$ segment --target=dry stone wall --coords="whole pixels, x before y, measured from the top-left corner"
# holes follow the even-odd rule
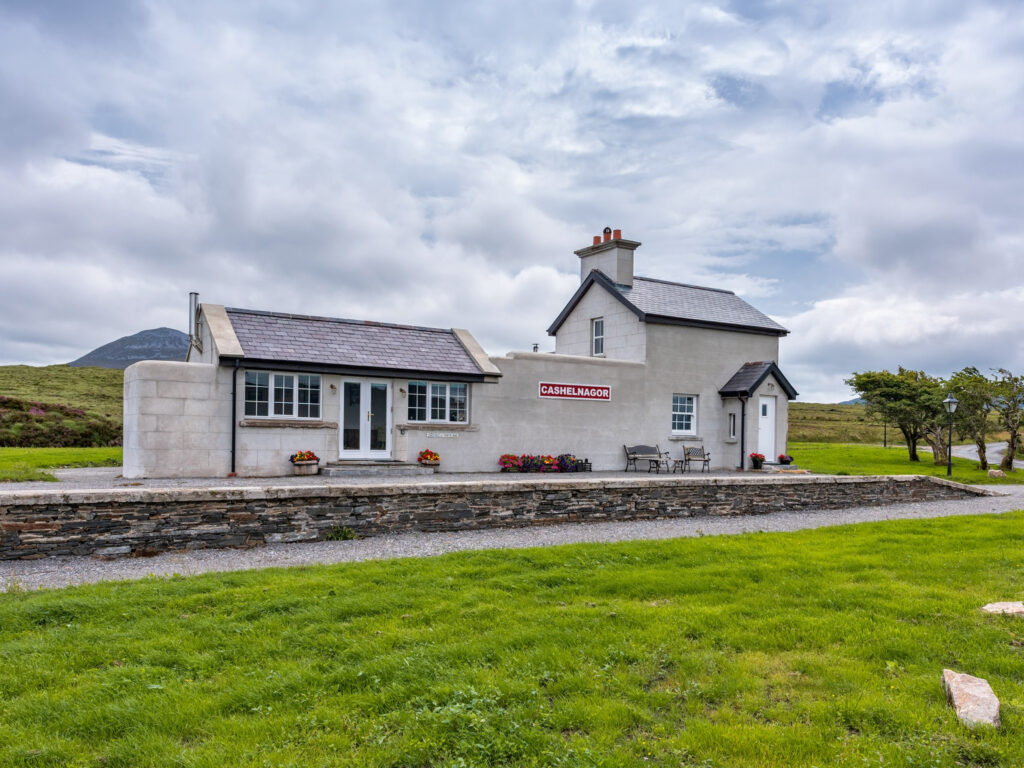
[[[614,521],[718,515],[753,515],[785,510],[827,509],[964,498],[988,493],[939,479],[920,477],[760,477],[726,478],[551,479],[386,485],[158,490],[132,489],[64,493],[52,491],[0,493],[0,559],[27,559],[61,555],[140,556],[171,550],[256,546],[269,543],[324,539],[337,529],[348,528],[360,536],[411,531],[448,531],[590,521]]]

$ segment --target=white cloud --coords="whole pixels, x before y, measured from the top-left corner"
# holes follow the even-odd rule
[[[0,362],[62,362],[118,336],[156,325],[180,325],[187,290],[198,289],[206,300],[240,306],[468,327],[495,353],[536,342],[577,283],[575,250],[607,224],[644,243],[636,258],[638,273],[735,289],[791,327],[781,362],[804,396],[839,399],[851,370],[908,364],[943,373],[967,364],[1024,367],[1024,352],[1013,339],[1020,314],[1024,148],[1018,133],[1024,118],[1024,19],[1006,4],[808,6],[773,4],[754,18],[719,4],[627,6],[587,4],[313,6],[298,3],[237,6],[208,3],[184,13],[174,4],[125,2],[91,14],[50,12],[28,5],[0,9],[0,108],[19,117],[0,126]]]

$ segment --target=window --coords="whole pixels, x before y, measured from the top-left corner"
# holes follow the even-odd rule
[[[408,421],[427,421],[427,383],[418,381],[410,381],[408,387]]]
[[[447,421],[447,384],[431,384],[430,413],[430,419],[433,421]]]
[[[320,375],[302,374],[281,374],[258,371],[245,371],[245,416],[319,419],[321,415],[321,379]]]
[[[735,413],[728,413],[728,435],[730,439],[735,439],[736,437],[737,418]]]
[[[468,383],[431,383],[420,381],[409,381],[408,386],[408,422],[431,422],[468,423]]]
[[[674,394],[672,404],[672,433],[677,434],[696,434],[696,396],[688,395]]]
[[[302,418],[320,418],[320,377],[316,375],[308,375],[304,374],[298,376],[298,410],[297,417]]]
[[[596,356],[604,354],[604,323],[603,318],[596,318],[592,320],[592,354]]]
[[[448,422],[465,423],[468,418],[468,385],[464,383],[458,383],[449,385],[449,411]]]
[[[275,416],[294,416],[295,377],[292,375],[282,375],[276,374],[273,376],[274,382],[274,408],[273,412]]]
[[[269,374],[264,372],[245,371],[245,416],[269,416]]]

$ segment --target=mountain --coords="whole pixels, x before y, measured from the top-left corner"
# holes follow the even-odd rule
[[[188,348],[189,339],[188,334],[166,327],[141,331],[133,335],[124,337],[99,347],[67,365],[74,367],[85,367],[89,366],[116,369],[123,369],[140,360],[161,360],[184,361]]]
[[[841,405],[863,405],[867,402],[862,398],[856,398],[838,403]]]

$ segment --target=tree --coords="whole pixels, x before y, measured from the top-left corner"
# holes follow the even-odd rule
[[[979,458],[979,469],[988,470],[986,447],[987,438],[994,430],[991,413],[996,394],[996,387],[994,381],[986,377],[973,367],[966,367],[951,376],[948,382],[949,392],[960,401],[953,418],[959,437],[972,439],[977,447]]]
[[[944,389],[942,381],[919,371],[913,371],[900,367],[895,374],[886,370],[855,373],[846,382],[865,401],[869,415],[880,417],[897,426],[905,437],[910,461],[919,461],[917,445],[922,439],[932,447],[935,464],[946,463],[947,451],[944,427],[945,413],[942,403]]]
[[[1021,429],[1024,418],[1024,376],[1015,376],[1007,369],[999,369],[993,381],[995,396],[992,402],[993,411],[997,414],[1001,425],[1008,433],[1008,445],[999,467],[1005,471],[1012,471],[1014,458],[1021,443]]]

